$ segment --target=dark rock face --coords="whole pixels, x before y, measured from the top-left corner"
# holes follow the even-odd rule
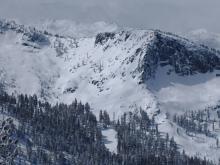
[[[147,47],[146,53],[142,62],[138,69],[142,72],[142,81],[147,80],[155,75],[157,67],[159,66],[163,67],[168,65],[172,68],[170,72],[174,72],[181,76],[187,76],[192,75],[198,73],[204,73],[211,72],[218,69],[220,65],[220,60],[218,52],[211,50],[206,47],[199,45],[197,45],[187,40],[179,39],[178,38],[163,34],[159,32],[155,32],[156,38],[153,44],[148,48]]]
[[[115,33],[105,32],[107,33],[101,33],[96,36],[95,45],[100,44],[102,45],[110,39],[112,39],[110,40],[114,39],[115,35]]]
[[[144,58],[140,60],[137,69],[138,72],[142,74],[140,84],[149,79],[154,77],[156,73],[159,66],[161,67],[170,66],[170,69],[168,74],[175,73],[181,76],[188,76],[193,75],[199,73],[204,73],[211,72],[215,70],[220,70],[220,53],[217,51],[206,46],[196,44],[187,39],[181,37],[174,34],[162,32],[158,30],[154,31],[154,38],[151,42],[147,47],[141,47],[137,49],[132,57],[130,57],[130,62],[134,61],[134,57],[140,55]],[[131,34],[127,32],[123,31],[117,34],[115,33],[101,33],[96,36],[95,45],[104,45],[110,40],[112,40],[114,46],[121,42],[126,42],[130,35]],[[109,46],[107,43],[107,48]]]
[[[158,49],[160,56],[160,61],[167,61],[170,65],[174,67],[176,73],[180,74],[185,75],[193,74],[197,72],[202,73],[210,72],[214,70],[216,67],[220,65],[220,60],[216,53],[216,52],[210,50],[206,48],[201,46],[197,47],[192,42],[192,47],[188,47],[187,43],[182,43],[177,40],[168,37],[166,38],[162,37],[158,32],[157,37],[156,47],[158,48]]]
[[[41,33],[36,31],[31,31],[33,32],[26,33],[23,35],[27,36],[27,41],[31,42],[36,43],[39,45],[49,45],[50,43],[49,39],[46,37],[47,36]]]

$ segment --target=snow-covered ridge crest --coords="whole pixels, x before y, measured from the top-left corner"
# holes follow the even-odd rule
[[[146,44],[145,42],[138,48],[133,56],[139,54],[144,58],[139,62],[137,70],[142,73],[141,81],[145,81],[155,76],[158,66],[171,66],[169,73],[173,72],[181,76],[193,75],[199,73],[204,73],[211,72],[216,69],[219,70],[220,66],[219,53],[216,49],[210,49],[206,46],[197,44],[187,39],[171,33],[162,32],[158,30],[152,31],[145,31],[147,35],[142,34],[139,38],[150,39],[146,35],[150,36],[151,41]],[[105,50],[113,45],[117,47],[120,42],[125,42],[130,39],[137,43],[142,41],[131,39],[135,33],[134,29],[132,32],[127,31],[123,31],[119,33],[104,33],[98,34],[95,41],[95,45],[103,45]]]
[[[49,99],[53,102],[62,101],[69,103],[76,97],[84,101],[88,101],[96,108],[108,109],[119,114],[135,107],[158,107],[154,98],[147,89],[147,81],[155,77],[159,67],[171,66],[166,74],[174,73],[180,76],[187,76],[199,73],[207,73],[219,68],[219,59],[216,52],[207,48],[196,44],[186,39],[170,33],[167,33],[156,30],[128,30],[124,31],[99,33],[96,37],[80,38],[76,39],[57,35],[53,35],[45,31],[41,31],[34,28],[16,24],[15,22],[5,20],[0,22],[1,36],[1,43],[2,51],[7,52],[7,57],[1,52],[2,65],[1,69],[4,82],[6,90],[13,92],[31,94],[36,93],[41,97]],[[24,81],[28,81],[29,86],[23,85]],[[5,45],[9,46],[13,49],[4,49]],[[27,66],[21,70],[21,64]],[[12,59],[17,60],[14,64]],[[13,70],[13,75],[10,71],[8,70]],[[129,105],[125,104],[129,101]]]

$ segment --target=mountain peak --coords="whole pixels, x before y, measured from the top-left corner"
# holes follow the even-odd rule
[[[165,114],[171,109],[176,112],[186,102],[191,104],[190,100],[196,100],[195,93],[202,90],[204,94],[203,98],[204,102],[196,101],[192,103],[203,105],[211,103],[214,104],[220,95],[218,90],[214,92],[210,86],[218,84],[219,80],[215,75],[220,68],[219,52],[180,36],[170,33],[164,32],[157,30],[137,30],[133,29],[99,33],[95,36],[78,38],[56,35],[31,27],[27,27],[8,21],[0,21],[0,89],[9,93],[22,94],[35,94],[43,100],[47,100],[53,104],[57,102],[63,102],[69,104],[76,98],[84,103],[89,102],[94,113],[98,115],[100,109],[108,111],[111,117],[119,117],[126,112],[139,109],[140,107],[148,113],[150,117],[155,117],[157,122],[169,133],[175,128],[170,123]],[[155,91],[151,84],[160,87]],[[195,81],[198,77],[204,79],[204,82],[199,80]],[[179,92],[182,89],[186,90],[189,93]],[[211,91],[213,94],[205,95]],[[193,82],[186,84],[188,80]],[[189,100],[184,98],[189,96]],[[194,144],[191,140],[189,144]]]

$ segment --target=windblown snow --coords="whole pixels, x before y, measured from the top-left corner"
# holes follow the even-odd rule
[[[208,46],[220,50],[220,34],[211,32],[209,32],[205,29],[197,29],[192,31],[187,34],[185,34],[186,36],[194,41]]]
[[[104,32],[113,32],[117,30],[119,30],[119,28],[116,24],[103,22],[103,21],[92,23],[78,23],[72,20],[67,20],[63,19],[59,20],[53,20],[49,19],[49,20],[40,21],[31,23],[30,25],[35,27],[43,31],[45,30],[55,34],[77,38],[89,37],[93,37],[97,35],[96,34]]]

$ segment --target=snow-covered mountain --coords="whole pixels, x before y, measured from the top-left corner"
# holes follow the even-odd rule
[[[186,153],[194,155],[199,153],[201,157],[205,156],[214,160],[220,156],[218,148],[210,147],[214,145],[215,141],[213,138],[202,135],[191,137],[181,128],[181,133],[177,132],[178,126],[167,117],[167,111],[171,114],[177,113],[182,114],[187,110],[204,109],[208,106],[213,106],[217,104],[220,98],[220,89],[217,87],[220,82],[220,63],[219,52],[202,45],[197,44],[185,38],[170,33],[162,32],[158,30],[133,30],[106,32],[100,33],[93,37],[76,38],[54,35],[45,31],[40,31],[30,27],[19,25],[14,22],[4,20],[0,22],[0,79],[1,89],[11,93],[15,93],[37,94],[40,98],[45,99],[53,103],[59,102],[70,103],[76,98],[84,102],[89,102],[97,116],[100,109],[108,111],[111,116],[119,117],[125,112],[141,107],[149,113],[158,122],[160,130],[173,136],[179,144],[181,148],[185,149]],[[220,132],[217,132],[217,137],[220,137]],[[197,139],[203,139],[202,142]]]

